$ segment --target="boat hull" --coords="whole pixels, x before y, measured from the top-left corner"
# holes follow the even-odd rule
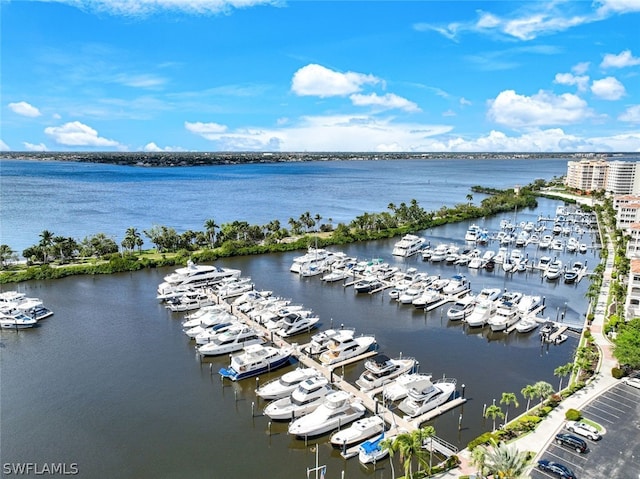
[[[290,362],[290,356],[286,356],[275,361],[267,365],[253,369],[244,371],[236,371],[231,367],[219,369],[219,374],[224,378],[230,379],[234,381],[238,381],[247,378],[256,376],[266,372],[270,372],[283,366]]]

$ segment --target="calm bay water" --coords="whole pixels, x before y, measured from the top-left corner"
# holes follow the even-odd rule
[[[221,382],[216,371],[229,362],[226,357],[200,361],[180,327],[181,315],[170,313],[155,300],[155,288],[170,268],[126,274],[31,282],[17,287],[29,295],[40,297],[56,314],[31,331],[0,333],[0,463],[77,463],[80,477],[183,478],[261,477],[276,478],[304,477],[316,458],[308,446],[286,435],[286,424],[272,423],[260,415],[265,403],[255,398],[253,378],[235,384]],[[212,179],[196,180],[206,173],[198,169],[146,170],[88,165],[61,165],[84,175],[62,174],[54,182],[54,163],[34,165],[52,172],[31,179],[41,187],[43,200],[58,218],[51,226],[35,225],[32,233],[15,235],[15,242],[28,242],[46,227],[59,234],[80,235],[103,231],[117,233],[133,224],[142,228],[154,218],[163,225],[172,214],[177,229],[200,228],[206,218],[215,216],[217,223],[240,218],[257,223],[309,210],[338,221],[344,206],[344,222],[364,211],[383,211],[388,203],[416,199],[428,209],[464,201],[470,185],[503,186],[562,175],[567,163],[549,160],[557,170],[542,175],[540,167],[516,161],[518,182],[509,177],[508,162],[491,163],[470,174],[464,161],[445,178],[429,179],[418,162],[345,163],[308,165],[252,165],[233,168],[237,177],[216,183],[219,204],[206,198],[216,190]],[[501,397],[502,392],[516,392],[521,404],[510,416],[523,411],[522,387],[542,379],[558,386],[552,370],[570,360],[577,343],[575,336],[560,346],[541,346],[537,334],[491,334],[484,330],[470,330],[446,320],[446,307],[426,314],[391,302],[387,294],[359,295],[339,284],[324,285],[316,278],[302,279],[288,271],[292,260],[300,252],[224,260],[220,265],[239,268],[261,289],[268,289],[318,312],[323,328],[339,324],[377,335],[380,351],[390,356],[407,355],[420,360],[420,371],[452,377],[465,384],[467,403],[437,418],[433,423],[439,436],[460,447],[491,426],[482,416],[483,405]],[[421,262],[418,258],[399,260],[390,255],[394,239],[342,247],[347,254],[364,258],[380,257],[403,268],[411,266],[447,277],[462,271],[470,277],[473,291],[492,286],[545,295],[547,316],[578,324],[585,317],[587,280],[575,285],[542,281],[536,273],[519,273],[507,278],[500,269],[492,273]],[[366,469],[354,459],[345,462],[323,437],[319,449],[320,464],[328,464],[327,478],[392,477],[388,461]],[[2,161],[3,243],[14,244],[5,239],[5,210],[10,218],[29,217],[46,206],[6,200],[5,184],[29,183],[20,176],[5,178],[6,162]],[[462,244],[466,223],[421,232],[433,242],[452,241]],[[88,188],[83,193],[92,210],[105,209],[105,214],[82,213],[81,191],[46,191],[47,183],[65,184]],[[518,221],[535,220],[539,214],[554,215],[557,202],[541,198],[537,210],[518,212]],[[360,363],[345,369],[346,380],[354,380],[363,369]],[[296,187],[275,189],[284,176],[295,177]],[[595,250],[579,257],[591,267],[598,263]],[[137,201],[161,201],[163,187],[166,202],[149,210]],[[333,174],[337,198],[322,190]],[[486,218],[480,223],[495,231],[500,218]],[[232,193],[246,181],[252,185],[236,196]],[[526,251],[532,259],[540,254],[530,247]],[[109,177],[120,195],[108,190]],[[348,185],[364,195],[345,191]],[[223,196],[224,185],[235,184]],[[263,183],[257,170],[267,173]],[[194,208],[199,195],[202,208]],[[79,229],[72,234],[65,225]],[[275,375],[260,377],[263,383]],[[457,428],[462,413],[462,430]]]

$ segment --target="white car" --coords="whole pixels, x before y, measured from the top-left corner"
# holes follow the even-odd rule
[[[594,441],[601,439],[601,436],[597,428],[583,422],[575,421],[568,421],[566,424],[566,429],[574,433],[588,438]]]
[[[623,380],[621,381],[630,386],[640,389],[640,378],[636,377],[626,377],[622,379]]]

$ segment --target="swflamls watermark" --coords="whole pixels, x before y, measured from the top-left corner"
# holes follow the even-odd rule
[[[2,471],[4,475],[59,475],[75,475],[79,474],[79,468],[77,463],[46,463],[24,462],[10,462],[2,464]]]

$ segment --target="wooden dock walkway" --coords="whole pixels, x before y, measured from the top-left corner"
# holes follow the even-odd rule
[[[377,350],[371,351],[345,361],[330,365],[324,365],[307,353],[309,345],[303,344],[290,343],[252,319],[246,314],[219,298],[215,298],[217,303],[228,306],[228,311],[266,335],[276,347],[293,347],[293,356],[306,367],[312,367],[321,373],[335,387],[349,393],[359,400],[373,414],[379,415],[389,427],[390,435],[406,432],[411,432],[419,428],[424,423],[466,402],[466,398],[458,397],[418,417],[412,418],[398,415],[381,402],[370,392],[364,392],[344,379],[344,377],[336,374],[336,370],[348,365],[378,354]],[[439,438],[435,437],[430,446],[435,451],[447,457],[456,453],[458,449]],[[349,458],[357,455],[351,449]]]

